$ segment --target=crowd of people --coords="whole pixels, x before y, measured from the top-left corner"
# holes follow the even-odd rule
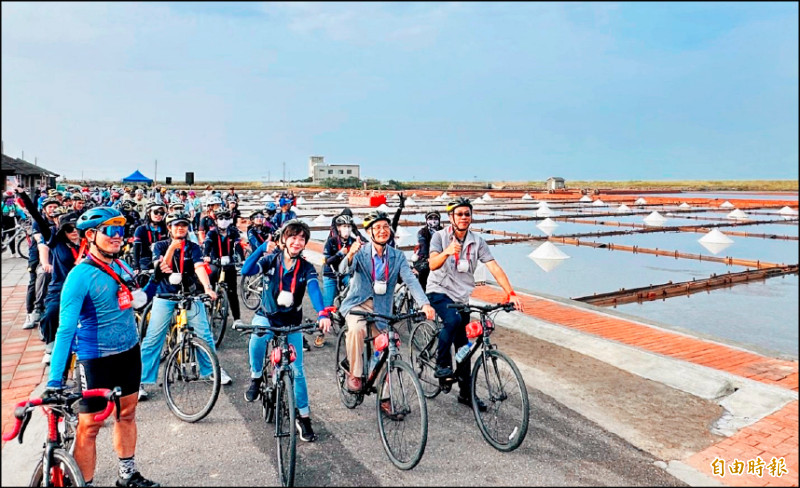
[[[430,321],[437,315],[443,326],[439,336],[436,377],[457,376],[460,391],[458,401],[472,407],[469,385],[470,364],[461,362],[453,372],[450,345],[457,349],[467,343],[465,327],[470,317],[447,306],[456,303],[467,303],[475,284],[473,274],[479,262],[484,263],[518,309],[523,307],[483,238],[469,230],[472,219],[472,203],[466,198],[453,199],[445,208],[450,224],[443,227],[439,211],[429,211],[419,232],[411,264],[396,246],[395,238],[405,199],[400,193],[400,204],[392,217],[378,209],[368,213],[358,228],[348,207],[331,220],[330,232],[323,247],[322,280],[315,267],[302,256],[311,236],[310,227],[293,213],[294,195],[288,191],[247,215],[246,236],[236,227],[241,215],[238,196],[232,187],[225,195],[208,187],[202,195],[187,190],[125,188],[43,190],[35,203],[21,187],[5,197],[3,215],[33,219],[33,242],[29,253],[26,329],[38,327],[50,367],[46,393],[61,389],[69,355],[76,353],[81,389],[122,387],[121,419],[114,424],[113,442],[119,458],[118,486],[159,486],[139,473],[134,461],[136,438],[136,404],[148,398],[148,388],[157,381],[160,354],[176,303],[158,296],[163,294],[206,295],[215,300],[214,284],[224,270],[234,326],[241,323],[235,262],[241,263],[241,275],[261,275],[266,282],[252,324],[294,327],[302,322],[302,300],[307,294],[318,316],[321,333],[315,337],[315,346],[322,347],[331,325],[329,316],[336,295],[342,299],[339,309],[347,324],[346,347],[350,370],[345,386],[356,393],[361,388],[362,356],[368,323],[353,311],[393,314],[395,286],[405,282],[414,301]],[[298,432],[302,441],[315,441],[302,352],[311,350],[302,333],[296,331],[287,338],[297,352],[293,367]],[[90,484],[95,470],[95,440],[100,426],[92,416],[104,406],[82,400],[74,456],[86,479]],[[263,357],[272,333],[252,334],[249,344],[250,382],[244,394],[246,402],[255,402],[261,390]],[[200,303],[188,313],[189,324],[214,350],[214,342],[205,306]],[[139,339],[133,312],[153,302],[145,336]],[[129,243],[133,254],[131,267],[118,258]],[[231,384],[232,378],[221,368],[221,384]]]

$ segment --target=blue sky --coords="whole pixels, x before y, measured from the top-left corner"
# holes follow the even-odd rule
[[[490,180],[541,181],[555,175],[571,180],[798,179],[798,3],[225,3],[2,3],[2,137],[6,154],[27,159],[69,177],[121,178],[137,168],[152,178],[157,158],[159,175],[182,179],[185,171],[194,171],[198,180],[279,180],[283,161],[291,178],[306,177],[308,156],[321,155],[332,164],[361,164],[363,177],[406,180]]]

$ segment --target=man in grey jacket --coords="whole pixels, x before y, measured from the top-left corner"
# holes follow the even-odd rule
[[[431,321],[436,315],[416,277],[412,272],[403,252],[387,245],[392,235],[391,220],[385,212],[373,211],[364,218],[363,225],[371,242],[361,246],[360,241],[356,240],[338,267],[341,274],[352,274],[349,291],[339,310],[345,318],[348,329],[346,337],[347,356],[350,366],[350,375],[347,382],[348,390],[360,391],[363,368],[362,358],[365,339],[367,335],[367,323],[364,317],[351,314],[352,310],[357,310],[388,315],[392,314],[393,291],[399,276],[407,284],[417,305],[421,307],[427,318]]]

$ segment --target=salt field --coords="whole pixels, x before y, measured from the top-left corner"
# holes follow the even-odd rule
[[[797,193],[689,193],[604,195],[551,199],[544,193],[523,201],[518,195],[496,194],[485,202],[475,204],[473,229],[491,244],[492,253],[504,269],[515,288],[533,293],[586,301],[592,296],[646,287],[708,279],[714,276],[756,271],[766,263],[795,267],[777,276],[691,294],[613,305],[616,311],[652,323],[756,351],[793,358],[798,358],[798,247]],[[420,192],[402,212],[396,241],[409,259],[426,210],[438,209],[447,223],[443,200],[435,194]],[[358,222],[370,208],[335,199],[339,193],[315,197],[309,191],[296,212],[317,229],[329,227],[333,215],[349,204]],[[327,238],[328,230],[313,230],[311,239],[322,242]],[[719,232],[706,239],[729,241],[704,245],[700,240],[713,229]],[[387,213],[392,217],[399,201],[389,196]],[[650,254],[646,250],[677,253],[679,257]],[[534,260],[538,250],[546,253],[544,260]],[[464,194],[473,201],[485,193]],[[786,203],[795,213],[780,213]],[[479,279],[493,279],[485,270]],[[260,203],[245,201],[245,209]]]

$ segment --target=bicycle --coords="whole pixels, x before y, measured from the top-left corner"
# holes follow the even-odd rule
[[[260,303],[261,295],[264,285],[262,280],[263,276],[261,273],[248,276],[243,275],[240,277],[239,288],[239,294],[242,302],[247,309],[252,310],[256,310]]]
[[[135,260],[134,251],[133,253],[134,245],[134,237],[128,237],[124,239],[123,245],[120,251],[122,259],[130,269],[134,269]]]
[[[168,352],[164,369],[163,390],[168,407],[180,420],[192,423],[201,420],[212,410],[219,395],[221,384],[220,367],[218,357],[206,341],[197,336],[193,328],[188,325],[188,312],[196,300],[207,301],[211,298],[207,295],[190,296],[181,294],[158,294],[158,298],[175,301],[177,305],[172,324],[169,330],[165,346]],[[212,371],[204,374],[203,369]]]
[[[330,334],[337,337],[344,324],[344,319],[338,311],[339,307],[349,291],[349,282],[344,285],[344,275],[337,273],[336,278],[336,287],[337,293],[333,301],[333,305],[325,308],[330,312],[331,326]],[[313,343],[314,347],[319,348],[324,347],[324,336],[320,330]]]
[[[462,361],[468,361],[480,349],[478,356],[472,368],[470,380],[471,401],[476,422],[485,440],[495,449],[505,452],[513,451],[522,443],[526,435],[529,421],[529,401],[526,386],[517,366],[507,355],[498,350],[496,345],[491,343],[490,336],[494,329],[494,317],[500,310],[509,312],[515,309],[512,303],[503,303],[495,305],[483,306],[464,304],[451,304],[447,306],[466,313],[479,312],[480,319],[467,324],[467,337],[474,341],[467,355]],[[410,360],[424,387],[426,397],[432,399],[442,392],[449,393],[454,382],[458,381],[455,371],[450,377],[438,378],[433,377],[437,367],[436,359],[440,326],[435,327],[429,322],[422,322],[415,327],[410,340]],[[484,412],[480,411],[480,399],[488,401]],[[500,426],[508,422],[506,427]]]
[[[210,262],[219,268],[219,276],[215,283],[213,283],[213,291],[217,294],[217,298],[208,304],[207,310],[211,331],[214,338],[215,347],[219,347],[226,331],[230,309],[227,284],[225,282],[225,267],[221,265],[220,259],[214,259]]]
[[[401,470],[409,470],[415,467],[421,459],[427,443],[428,421],[426,399],[418,378],[412,367],[401,359],[399,334],[395,331],[393,324],[408,319],[420,321],[425,319],[425,313],[414,311],[404,314],[389,316],[355,310],[349,313],[367,318],[368,325],[381,321],[387,324],[387,329],[374,337],[367,334],[363,356],[364,370],[361,374],[362,385],[360,391],[350,391],[346,385],[347,375],[351,373],[346,351],[346,324],[339,332],[336,351],[336,370],[341,402],[351,410],[362,403],[365,395],[376,393],[377,421],[383,447],[392,463]],[[370,360],[373,356],[371,345],[374,341],[377,361],[372,369],[368,371]],[[414,438],[405,446],[406,435]]]
[[[295,348],[288,341],[288,334],[318,327],[316,321],[308,320],[296,326],[288,327],[276,327],[265,325],[245,324],[234,326],[235,330],[251,333],[259,331],[272,331],[274,335],[266,351],[263,361],[262,378],[259,396],[262,402],[262,414],[266,423],[274,422],[277,447],[278,470],[280,474],[282,486],[293,486],[296,464],[296,435],[295,422],[296,416],[294,390],[294,377],[290,364],[295,360],[296,354]]]
[[[56,392],[44,398],[34,398],[19,402],[14,410],[15,424],[12,431],[2,437],[5,442],[16,438],[22,444],[24,432],[36,407],[42,407],[48,417],[48,431],[42,455],[34,469],[29,486],[85,486],[85,481],[79,467],[72,455],[74,437],[69,440],[69,445],[65,445],[65,434],[60,431],[58,426],[71,418],[78,419],[72,407],[75,402],[83,398],[104,398],[109,402],[104,410],[93,417],[97,422],[107,418],[115,407],[119,421],[121,389],[117,387],[112,390],[106,389],[94,389],[81,392]]]
[[[27,260],[29,256],[29,250],[32,244],[33,245],[31,225],[25,221],[19,222],[12,229],[4,229],[2,232],[2,239],[1,244],[3,253],[9,248],[13,242],[20,257]]]
[[[404,314],[414,309],[414,299],[408,286],[405,282],[398,284],[393,295],[393,312],[396,314]],[[409,335],[412,333],[413,321],[409,319],[404,321]]]

